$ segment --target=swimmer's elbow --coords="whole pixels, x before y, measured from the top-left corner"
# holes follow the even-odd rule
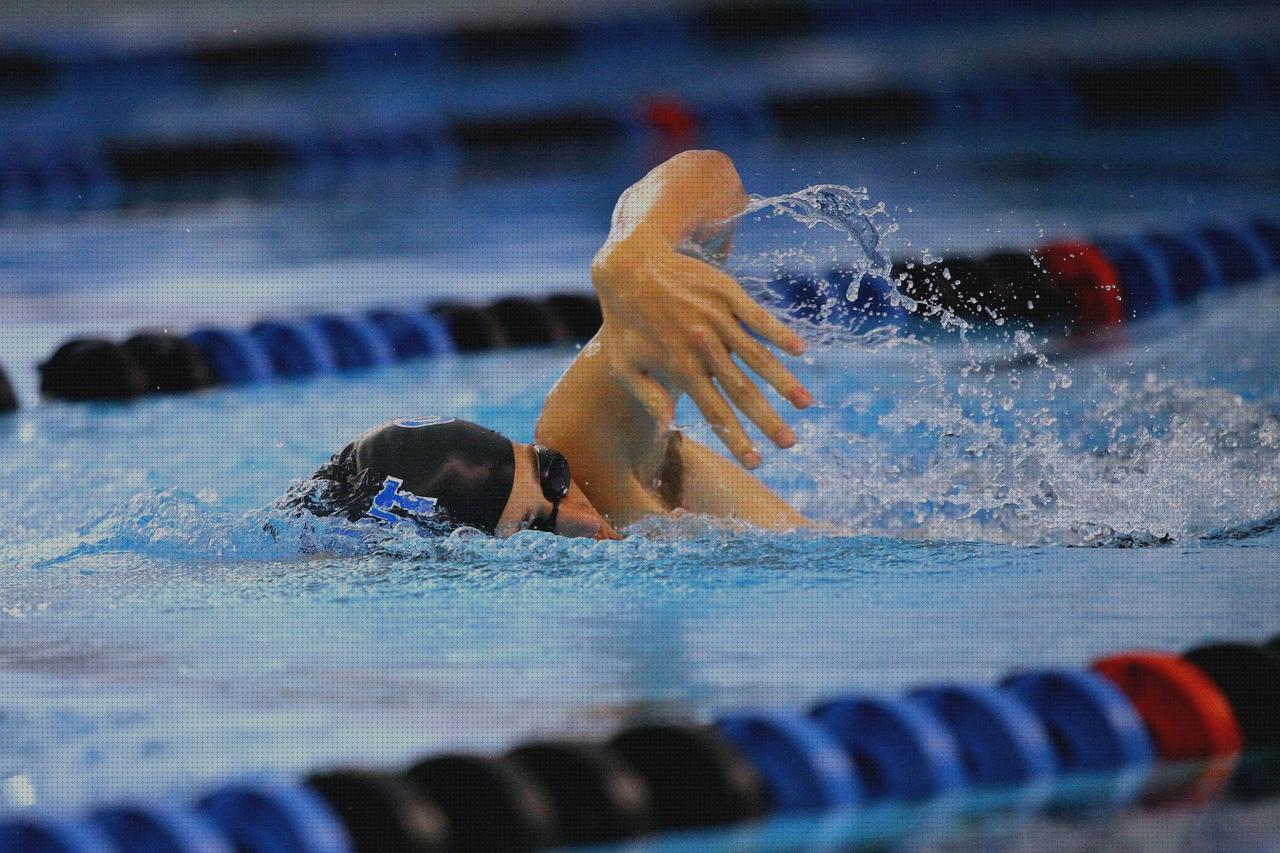
[[[677,155],[670,162],[679,176],[687,182],[693,182],[706,189],[736,195],[745,193],[742,181],[731,158],[722,151],[708,149],[687,151]]]
[[[595,254],[590,266],[590,273],[591,279],[597,290],[607,285],[614,275],[613,245],[607,244]]]
[[[737,176],[736,169],[731,158],[724,152],[713,149],[690,149],[673,156],[667,163],[673,168],[693,170],[702,175],[715,174]]]

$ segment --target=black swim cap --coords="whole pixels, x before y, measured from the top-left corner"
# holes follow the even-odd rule
[[[342,514],[353,520],[370,517],[392,522],[407,520],[426,526],[456,527],[469,526],[493,533],[510,496],[514,480],[515,456],[512,441],[498,433],[464,420],[429,417],[397,420],[378,427],[358,437],[312,476],[335,484],[319,497],[313,496],[302,504],[317,515]]]

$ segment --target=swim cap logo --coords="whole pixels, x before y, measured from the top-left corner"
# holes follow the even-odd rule
[[[448,418],[431,416],[407,418],[394,421],[396,426],[413,429],[429,426],[446,424],[454,421],[454,418]]]
[[[393,512],[398,508],[411,516],[428,517],[434,514],[437,500],[430,497],[421,497],[399,490],[403,485],[403,479],[388,476],[384,481],[383,488],[374,498],[367,515],[390,523],[412,523],[412,519]]]

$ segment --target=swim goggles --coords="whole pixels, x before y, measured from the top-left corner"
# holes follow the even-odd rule
[[[534,445],[534,450],[537,461],[540,485],[545,498],[552,503],[552,510],[546,518],[537,518],[530,525],[530,529],[546,532],[554,532],[561,502],[569,493],[571,482],[571,474],[568,462],[560,452],[540,445]]]

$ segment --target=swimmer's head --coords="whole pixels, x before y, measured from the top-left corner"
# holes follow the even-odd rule
[[[617,534],[595,510],[570,475],[567,462],[554,450],[516,442],[478,425],[457,419],[415,418],[387,423],[360,436],[312,476],[322,489],[309,491],[298,503],[318,515],[342,514],[353,520],[367,518],[389,523],[409,523],[425,530],[443,531],[465,526],[504,537],[531,527],[570,536],[617,538]]]

